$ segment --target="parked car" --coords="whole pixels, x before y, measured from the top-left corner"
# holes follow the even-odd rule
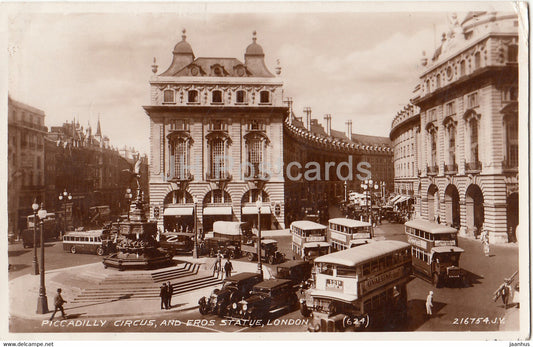
[[[230,317],[257,320],[261,320],[263,323],[275,315],[285,311],[289,312],[298,308],[299,304],[292,281],[284,279],[271,279],[258,283],[253,287],[251,296],[236,303],[232,304],[230,311]]]
[[[253,286],[263,280],[261,274],[245,272],[226,278],[224,281],[221,289],[215,289],[209,297],[202,297],[199,301],[199,310],[202,315],[212,313],[220,316],[224,316],[232,305],[249,296]]]
[[[294,286],[297,286],[299,289],[311,276],[312,265],[309,261],[297,260],[291,260],[278,265],[276,269],[275,279],[284,279],[291,280]]]

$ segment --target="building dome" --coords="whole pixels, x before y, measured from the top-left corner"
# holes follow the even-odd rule
[[[264,56],[264,53],[262,47],[258,44],[256,42],[257,38],[256,37],[256,33],[254,30],[253,35],[253,43],[250,44],[246,49],[245,55],[255,55]]]
[[[178,42],[175,46],[173,52],[175,54],[194,54],[191,45],[187,42],[186,41],[186,34],[185,36],[186,31],[187,30],[183,29],[182,41]]]

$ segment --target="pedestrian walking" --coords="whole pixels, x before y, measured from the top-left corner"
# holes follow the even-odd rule
[[[506,278],[503,283],[498,290],[499,297],[500,295],[505,308],[506,310],[509,306],[509,299],[512,298],[513,294],[513,290],[511,284],[511,280],[510,278]]]
[[[63,306],[63,305],[68,302],[63,299],[61,294],[62,290],[63,289],[59,288],[57,289],[57,293],[55,296],[54,302],[55,308],[53,313],[49,320],[52,321],[57,311],[61,311],[62,315],[62,319],[66,319],[66,317]]]
[[[170,309],[172,307],[171,302],[173,293],[173,289],[172,285],[170,281],[168,281],[167,284],[167,288],[168,292],[167,297],[167,309]]]
[[[224,267],[226,278],[230,277],[231,276],[231,272],[233,269],[232,263],[231,262],[229,258],[228,259],[226,263],[225,263]]]
[[[490,256],[490,248],[488,232],[487,231],[483,229],[480,236],[481,236],[481,241],[483,246],[483,250],[486,257]]]
[[[161,310],[166,309],[167,303],[168,290],[167,285],[168,284],[164,283],[163,284],[160,288],[161,306]]]
[[[218,267],[218,260],[215,260],[214,264],[213,265],[213,276],[215,276],[215,273],[217,278],[220,270]]]
[[[431,291],[430,290],[426,300],[426,313],[428,317],[432,317],[433,298],[433,292]]]
[[[219,250],[217,253],[217,277],[218,279],[219,275],[223,276],[222,259],[223,257]]]

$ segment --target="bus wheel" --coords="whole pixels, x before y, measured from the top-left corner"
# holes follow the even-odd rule
[[[248,261],[253,261],[254,259],[254,254],[250,252],[249,252],[247,256]]]
[[[104,255],[104,250],[101,246],[96,249],[96,253],[99,257],[100,256]]]
[[[434,273],[433,276],[433,284],[437,289],[440,285],[440,281],[438,273]]]
[[[72,246],[70,249],[70,252],[73,254],[75,254],[77,251],[75,247],[76,246]]]

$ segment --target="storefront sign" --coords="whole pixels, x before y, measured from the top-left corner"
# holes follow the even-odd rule
[[[403,275],[404,271],[404,267],[400,267],[389,271],[370,278],[362,283],[362,292],[365,293],[377,288],[399,278]]]

